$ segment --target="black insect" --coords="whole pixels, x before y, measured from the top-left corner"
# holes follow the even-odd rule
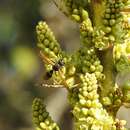
[[[65,65],[65,61],[64,63],[63,59],[59,59],[59,60],[54,62],[54,61],[50,59],[40,51],[40,57],[42,58],[43,62],[49,65],[52,65],[52,69],[46,72],[44,79],[46,79],[46,82],[48,82],[49,81],[49,83],[43,83],[40,85],[46,87],[61,88],[68,86],[68,85],[65,78],[64,77],[64,76],[61,70],[60,69]],[[47,80],[51,78],[54,72],[58,72],[61,79],[61,80],[60,84],[58,80],[57,82],[56,80],[51,84],[50,85],[50,81],[51,80]],[[78,86],[80,84],[76,84],[72,87],[74,88]]]
[[[46,64],[51,64],[52,65],[52,69],[50,71],[46,72],[45,76],[46,78],[44,79],[48,79],[52,77],[53,73],[59,71],[65,64],[63,60],[61,59],[60,59],[56,62],[55,62],[51,60],[41,52],[40,51],[40,55],[44,62],[48,63]]]
[[[52,77],[53,73],[53,72],[58,71],[61,69],[62,66],[63,68],[64,64],[63,60],[60,59],[59,61],[55,63],[52,67],[52,70],[51,70],[47,72],[46,73],[46,78],[48,78],[48,79]]]

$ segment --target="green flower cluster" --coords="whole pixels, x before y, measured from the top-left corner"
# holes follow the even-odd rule
[[[52,32],[46,23],[42,21],[40,21],[36,27],[37,38],[38,40],[38,45],[37,43],[38,47],[40,47],[42,51],[42,52],[50,58],[56,58],[58,54],[59,55],[61,52],[61,50],[57,41],[54,36]]]
[[[88,46],[92,46],[91,43],[92,45],[91,40],[93,35],[93,31],[92,24],[89,18],[87,18],[87,19],[83,21],[80,25],[80,30],[81,40],[84,45],[90,47]]]
[[[130,71],[130,63],[129,59],[125,56],[122,55],[119,60],[117,60],[115,65],[117,72],[126,71],[124,70]]]
[[[49,71],[53,71],[53,67],[55,63],[56,63],[60,60],[62,59],[63,60],[62,58],[63,52],[62,52],[60,47],[53,33],[46,23],[47,22],[40,21],[36,27],[37,38],[38,40],[37,46],[40,48],[40,55],[45,64],[46,69]],[[57,82],[61,82],[61,76],[58,75],[58,73],[52,73],[54,72],[50,73],[53,74],[48,78],[50,78],[52,75],[54,79],[57,85]],[[64,71],[63,73],[65,73]],[[48,75],[50,75],[49,73]],[[65,59],[65,56],[64,57]]]
[[[99,100],[99,96],[97,92],[97,88],[98,88],[97,82],[95,74],[91,74],[87,73],[84,75],[80,75],[81,84],[80,84],[78,96],[79,100],[75,105],[72,112],[75,118],[75,122],[76,130],[101,130],[101,129],[105,130],[109,130],[111,129],[110,125],[111,126],[113,122],[112,117],[108,116],[107,112],[103,109],[102,105]]]
[[[113,91],[109,92],[108,96],[107,97],[103,97],[101,101],[104,107],[105,108],[106,108],[108,112],[114,114],[112,115],[116,115],[119,108],[121,107],[123,98],[123,94],[120,88],[119,87],[118,85],[117,87],[117,83],[113,89]],[[110,111],[113,110],[113,113]]]
[[[77,64],[77,68],[80,68],[76,71],[80,71],[77,73],[84,73],[82,74],[89,73],[94,73],[97,79],[99,80],[103,80],[105,77],[103,73],[102,75],[103,70],[103,66],[102,66],[100,61],[96,54],[95,50],[92,46],[89,50],[87,47],[84,47],[80,49],[78,53],[79,57],[75,60],[78,61]]]
[[[107,0],[106,5],[106,7],[104,17],[104,21],[103,19],[104,25],[111,27],[114,26],[120,17],[122,16],[120,10],[121,12],[121,10],[123,6],[123,1],[121,0]]]
[[[128,33],[130,29],[130,14],[124,14],[123,17],[123,28],[127,30]]]
[[[111,36],[107,37],[105,32],[101,29],[99,29],[95,28],[94,31],[93,36],[93,40],[92,41],[94,45],[95,43],[95,48],[98,48],[100,50],[104,50],[110,47],[110,45],[111,47],[110,42],[114,41],[114,40],[113,36]],[[108,32],[112,30],[111,29],[110,27],[106,27],[105,30],[106,31]]]
[[[33,102],[32,108],[33,112],[33,121],[37,128],[37,130],[60,130],[56,123],[54,123],[54,122],[49,115],[49,114],[46,110],[45,105],[43,104],[41,99],[37,98],[35,98]]]
[[[73,19],[73,20],[77,22],[81,22],[85,20],[86,20],[87,16],[87,11],[83,8],[86,8],[88,3],[88,1],[86,0],[64,0],[65,5],[67,9],[69,17]]]
[[[116,71],[119,72],[127,70],[127,71],[130,70],[130,53],[129,49],[130,51],[129,47],[130,49],[130,44],[129,39],[130,41],[129,37],[127,38],[126,38],[123,44],[116,44],[114,47],[113,54],[115,65]]]
[[[114,44],[118,42],[121,43],[121,42],[124,37],[123,33],[124,35],[122,24],[122,17],[123,19],[121,12],[121,10],[124,6],[123,0],[106,0],[105,2],[105,6],[104,13],[102,17],[103,23],[102,21],[103,25],[100,27],[96,27],[94,30],[93,39],[93,43],[96,45],[94,46],[100,50],[103,50],[108,48],[112,46]]]
[[[130,81],[124,81],[126,82],[122,85],[123,99],[124,105],[129,108],[130,108]]]
[[[126,44],[118,44],[114,46],[113,55],[115,62],[121,60],[119,59],[123,56],[126,56]]]
[[[126,70],[128,70],[126,71],[130,70],[130,56],[129,58],[130,54],[130,48],[129,50],[130,46],[130,40],[129,36],[130,36],[128,32],[127,35],[125,38],[126,38],[123,42],[122,44],[116,44],[114,47],[113,54],[115,65],[116,71],[119,72]]]
[[[43,105],[42,101],[40,99],[36,98],[35,98],[33,102],[32,108],[33,110],[33,120],[36,125],[37,125],[41,124],[39,123],[42,122],[46,119],[48,118],[49,114],[46,110],[45,105]]]
[[[106,2],[106,6],[103,18],[103,22],[104,26],[105,26],[104,31],[108,37],[110,41],[111,42],[118,41],[120,40],[117,40],[123,38],[123,36],[120,38],[119,39],[119,34],[121,36],[120,34],[123,33],[122,24],[122,20],[123,16],[122,18],[123,15],[121,13],[121,9],[125,8],[124,7],[124,5],[123,0],[107,0]],[[120,32],[121,30],[121,33]]]

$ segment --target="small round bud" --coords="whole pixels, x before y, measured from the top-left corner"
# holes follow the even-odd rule
[[[104,30],[106,33],[110,33],[111,31],[111,27],[108,26],[104,28],[106,29]]]
[[[38,110],[40,108],[37,106],[33,106],[34,111],[35,110]]]
[[[99,107],[100,109],[99,105],[99,103],[100,105],[99,100],[95,99],[97,100],[93,100],[91,105],[92,105],[93,108],[95,108]]]
[[[107,19],[110,19],[110,14],[108,14],[106,13],[104,17]]]
[[[55,58],[56,56],[54,52],[53,51],[49,51],[48,54],[50,57]]]
[[[37,117],[33,117],[33,121],[37,126],[39,123],[39,121]]]
[[[81,85],[82,88],[81,89],[84,93],[86,91],[87,93],[87,87],[88,89],[87,84],[86,82]],[[79,89],[80,89],[80,88],[79,87]]]
[[[113,14],[111,15],[111,19],[115,19],[116,16]]]
[[[112,102],[110,98],[108,97],[103,97],[102,101],[103,103],[103,105],[108,106],[112,104]]]
[[[104,25],[108,25],[109,24],[108,20],[104,19],[103,22]]]
[[[83,66],[82,69],[83,74],[84,73],[88,72],[88,71],[87,67]]]
[[[116,22],[115,19],[110,19],[109,23],[112,27]]]
[[[72,18],[77,22],[81,21],[80,20],[80,16],[75,14],[72,14]]]
[[[86,108],[82,108],[81,110],[84,115],[86,116],[88,113],[88,109]]]
[[[79,14],[79,10],[77,9],[73,9],[73,14],[74,14],[78,15]]]
[[[54,44],[54,43],[55,42],[51,42],[49,43],[49,47],[52,51],[55,45]]]
[[[40,41],[44,40],[45,36],[43,34],[39,34],[39,39]]]
[[[50,118],[49,118],[44,121],[46,125],[49,125],[50,123]]]
[[[114,13],[115,13],[116,9],[115,8],[111,8],[111,12]]]
[[[130,81],[126,81],[124,85],[123,84],[122,89],[124,89],[126,91],[130,91]]]
[[[92,65],[90,67],[90,71],[93,72],[94,72],[96,68],[94,67],[96,66]]]
[[[96,77],[100,78],[101,72],[96,71],[95,74]]]
[[[119,99],[118,99],[114,101],[114,104],[117,105],[121,105],[122,101]]]
[[[125,100],[129,102],[130,102],[130,93],[128,93],[124,96],[126,97]]]
[[[79,99],[83,99],[84,101],[85,97],[83,95],[79,94],[78,95]],[[81,92],[80,89],[79,91]]]
[[[40,114],[38,118],[40,122],[44,120],[43,116],[41,115]]]
[[[111,13],[111,9],[109,8],[108,8],[104,11],[107,13]]]
[[[66,80],[66,84],[67,84],[69,88],[73,87],[73,86],[75,82],[75,81],[74,77],[70,77],[70,78]]]
[[[88,18],[88,14],[86,10],[82,9],[82,18],[83,20],[87,20]]]
[[[91,100],[87,100],[86,102],[86,106],[89,107],[91,107]]]
[[[46,129],[47,127],[45,123],[43,122],[40,123],[41,128]]]
[[[96,93],[93,98],[96,99],[100,98],[99,97],[98,93],[97,95]]]
[[[96,70],[100,72],[104,71],[103,70],[103,66],[102,65],[98,65],[100,66],[97,66]]]
[[[92,100],[94,96],[95,95],[91,92],[89,92],[87,96],[88,98],[88,99]]]
[[[109,38],[110,41],[113,42],[115,41],[115,37],[112,35],[110,35]]]
[[[37,112],[39,111],[35,111],[32,113],[34,114],[32,115],[37,117],[39,113]]]
[[[88,93],[87,91],[83,91],[83,96],[87,97]]]
[[[59,51],[58,47],[55,46],[53,49],[53,50],[56,55]]]
[[[85,99],[81,99],[80,98],[79,103],[84,106],[86,104],[86,100]]]
[[[68,71],[68,75],[70,75],[70,76],[75,74],[76,70],[77,69],[73,66],[70,66]]]

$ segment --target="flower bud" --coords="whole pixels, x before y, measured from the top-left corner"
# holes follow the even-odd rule
[[[88,113],[88,109],[87,108],[83,108],[81,109],[83,114],[86,116]]]
[[[88,12],[86,10],[82,9],[82,18],[83,20],[87,20],[88,18]]]
[[[76,22],[80,22],[80,20],[81,20],[79,15],[73,14],[72,13],[72,17]]]
[[[112,104],[112,102],[110,98],[108,97],[103,97],[102,101],[103,103],[103,105],[107,106]]]
[[[47,127],[45,123],[43,122],[41,122],[40,125],[42,129],[47,129]]]
[[[84,106],[86,104],[86,100],[85,99],[81,99],[80,98],[79,103]],[[89,103],[88,102],[88,104],[89,104]]]

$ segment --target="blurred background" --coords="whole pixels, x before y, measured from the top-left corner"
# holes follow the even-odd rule
[[[67,98],[66,90],[62,89],[44,88],[38,86],[39,82],[43,80],[44,71],[44,67],[39,57],[39,51],[36,45],[37,40],[36,39],[35,27],[39,20],[45,20],[53,31],[57,39],[60,43],[63,49],[70,53],[76,50],[79,46],[79,38],[78,25],[74,23],[68,19],[59,11],[51,0],[23,0],[19,1],[13,0],[0,0],[0,130],[30,130],[35,129],[32,122],[31,111],[31,107],[32,101],[35,97],[39,97],[44,98],[48,110],[52,116],[54,120],[58,122],[62,130],[72,130],[72,116],[70,113],[71,108],[69,106],[66,98]],[[128,119],[128,114],[130,111],[124,108],[122,108],[119,113],[118,116],[123,119]],[[130,127],[130,121],[128,121],[127,127]]]

